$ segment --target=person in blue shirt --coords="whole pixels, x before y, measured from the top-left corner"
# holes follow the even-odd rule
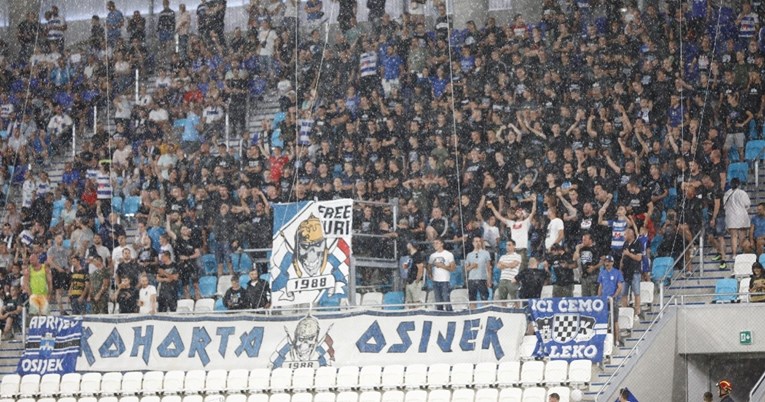
[[[392,46],[387,46],[385,54],[382,58],[383,78],[382,84],[383,86],[384,94],[386,98],[390,95],[391,89],[395,87],[398,88],[400,84],[399,79],[401,71],[401,68],[404,64],[402,59],[396,52],[396,47]]]
[[[624,279],[620,270],[614,268],[614,258],[611,254],[604,257],[604,265],[598,276],[598,297],[612,297],[615,308],[620,305],[620,299],[622,292],[622,288],[624,284]],[[616,344],[623,346],[624,344],[619,337],[618,320],[614,320],[614,324],[613,333]]]
[[[184,121],[181,146],[186,154],[191,154],[196,152],[199,148],[201,139],[199,133],[199,129],[201,126],[201,115],[202,113],[199,105],[194,104],[189,111]]]
[[[755,244],[755,248],[757,255],[762,255],[765,251],[765,202],[762,202],[757,205],[756,211],[757,213],[751,218],[750,237],[753,244]]]
[[[113,46],[121,36],[121,30],[124,24],[124,17],[121,11],[116,9],[114,1],[107,1],[107,10],[109,11],[106,19],[107,33],[107,42],[109,46]]]

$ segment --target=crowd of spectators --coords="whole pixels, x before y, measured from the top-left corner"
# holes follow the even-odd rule
[[[385,1],[339,0],[337,24],[326,42],[322,0],[254,0],[246,9],[248,25],[225,32],[226,0],[203,0],[196,10],[172,9],[165,0],[157,22],[156,38],[147,37],[146,20],[137,10],[129,19],[109,1],[104,19],[92,16],[92,34],[84,49],[74,50],[66,44],[67,25],[54,5],[41,23],[33,13],[18,26],[19,53],[0,59],[0,133],[3,139],[1,180],[21,192],[20,208],[9,202],[3,223],[0,265],[8,298],[24,293],[38,313],[48,312],[47,299],[54,297],[62,314],[67,296],[71,313],[105,313],[110,298],[128,311],[174,311],[180,285],[183,297],[198,298],[199,256],[214,253],[219,277],[233,272],[230,254],[241,248],[270,248],[270,205],[275,202],[350,198],[398,205],[397,223],[391,209],[359,205],[354,221],[355,233],[393,238],[402,256],[408,251],[407,296],[416,301],[429,278],[439,302],[448,302],[450,270],[465,269],[470,298],[487,297],[490,288],[501,298],[537,297],[544,283],[554,284],[554,296],[571,295],[574,283],[581,283],[585,294],[638,292],[653,256],[680,257],[686,245],[703,227],[714,239],[721,265],[727,260],[724,233],[731,232],[733,255],[763,244],[762,218],[750,226],[748,196],[735,179],[728,185],[727,164],[743,158],[745,143],[762,136],[765,35],[761,35],[762,2],[732,6],[711,1],[647,3],[641,11],[634,2],[544,1],[542,17],[530,24],[520,13],[501,25],[491,16],[456,28],[443,3],[436,2],[436,15],[426,16],[421,2],[413,0],[399,19],[385,13]],[[52,183],[45,169],[71,142],[72,127],[90,127],[97,126],[80,150],[65,167],[61,183]],[[277,93],[281,114],[248,131],[247,103]],[[354,252],[361,256],[388,256],[392,250],[369,236],[354,240]],[[133,222],[112,209],[112,197],[141,197]],[[267,300],[233,290],[225,298],[232,308],[267,305]],[[143,85],[133,101],[134,70],[155,77],[153,92]],[[599,273],[611,261],[625,280],[614,288]],[[225,116],[230,117],[231,136],[244,138],[243,151],[224,142]],[[369,7],[370,23],[356,22],[356,7]],[[94,110],[113,115],[114,126],[102,124]],[[361,273],[361,281],[389,281],[369,271]],[[127,224],[138,227],[135,238],[126,237]],[[502,272],[494,283],[494,265]]]

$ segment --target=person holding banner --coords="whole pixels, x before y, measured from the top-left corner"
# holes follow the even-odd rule
[[[431,269],[431,274],[434,293],[436,303],[439,303],[436,308],[441,311],[453,311],[450,302],[450,285],[451,273],[456,270],[455,260],[453,254],[449,251],[444,249],[444,243],[441,238],[437,238],[432,241],[433,248],[436,250],[429,256],[428,264]]]
[[[613,306],[617,306],[621,297],[624,279],[620,270],[614,268],[614,259],[612,255],[608,255],[604,257],[604,269],[601,269],[598,278],[599,289],[598,290],[598,296],[603,297],[603,296],[612,298]],[[625,346],[619,335],[618,320],[614,320],[614,326],[613,330],[615,343],[621,346]]]

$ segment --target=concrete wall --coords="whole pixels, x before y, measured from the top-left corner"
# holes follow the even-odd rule
[[[765,320],[754,318],[761,317],[765,311],[761,305],[755,304],[733,304],[731,305],[716,305],[688,306],[680,310],[678,316],[678,353],[683,354],[745,353],[765,352]],[[752,345],[739,345],[739,333],[745,330],[752,331]]]
[[[674,396],[673,401],[696,401],[701,400],[704,392],[711,392],[717,395],[716,383],[722,379],[727,379],[733,383],[733,398],[737,401],[747,401],[751,389],[759,379],[765,369],[765,354],[735,354],[731,355],[688,355],[687,361],[682,357],[678,365],[681,372],[685,371],[686,376],[678,378],[679,385]]]

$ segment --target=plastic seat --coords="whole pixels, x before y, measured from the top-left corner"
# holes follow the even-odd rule
[[[427,387],[431,389],[444,388],[449,387],[450,375],[450,365],[443,363],[441,364],[433,364],[428,367]]]
[[[491,388],[485,388],[483,389],[479,389],[475,394],[475,399],[474,397],[475,402],[495,402],[498,400],[499,392],[497,389]]]
[[[225,295],[226,291],[231,287],[231,276],[227,275],[222,276],[218,278],[217,291],[217,295],[221,296]]]
[[[228,310],[224,303],[222,299],[217,299],[215,300],[214,311],[226,311]]]
[[[363,391],[375,389],[380,387],[381,385],[382,367],[377,365],[365,365],[360,368],[359,375],[359,389]]]
[[[42,376],[40,382],[39,389],[39,393],[41,397],[51,397],[55,395],[59,394],[61,375],[57,374],[50,373]]]
[[[671,257],[657,257],[652,262],[652,267],[651,276],[653,282],[658,282],[672,277],[672,268],[675,260]]]
[[[22,397],[29,397],[37,395],[39,391],[41,376],[37,374],[27,374],[22,377],[20,383],[19,392]]]
[[[453,390],[452,395],[452,402],[473,402],[475,398],[475,391],[471,389],[463,388]]]
[[[120,399],[119,397],[119,402],[140,402],[140,400],[138,396],[130,395],[132,396],[122,396]]]
[[[286,393],[282,393],[281,392],[277,393],[272,393],[269,399],[269,402],[290,402],[291,398],[290,394]]]
[[[270,384],[270,380],[271,370],[266,368],[258,368],[251,370],[249,374],[248,387],[250,393],[259,392],[264,392],[269,390]]]
[[[753,263],[757,262],[757,254],[741,254],[736,256],[734,263],[733,272],[733,276],[738,277],[746,277],[751,275],[751,268]]]
[[[89,396],[96,395],[100,394],[102,374],[100,373],[84,373],[81,378],[80,387],[80,394],[83,396]]]
[[[204,382],[204,389],[206,393],[221,393],[226,391],[227,370],[218,369],[207,372],[206,378]]]
[[[575,284],[573,288],[573,297],[582,297],[582,285],[578,284]]]
[[[536,335],[525,335],[522,340],[520,351],[520,359],[523,361],[530,360],[534,359],[534,353],[536,349],[537,345],[538,339]]]
[[[423,390],[411,390],[406,392],[404,399],[405,402],[427,402],[427,392]],[[390,399],[384,399],[384,402],[400,402],[400,400],[396,400],[392,398]],[[386,394],[390,393],[396,391],[387,391]],[[392,396],[397,396],[401,394],[392,394]]]
[[[247,402],[247,395],[241,394],[230,394],[226,396],[226,402]]]
[[[727,171],[727,178],[728,184],[734,178],[738,178],[742,185],[748,183],[748,172],[749,168],[748,163],[744,162],[735,162],[729,164]]]
[[[518,385],[519,383],[521,367],[521,363],[518,361],[510,361],[506,362],[502,362],[498,365],[497,374],[497,385],[500,387],[506,387]]]
[[[161,393],[163,391],[164,383],[164,372],[160,371],[151,371],[145,373],[143,378],[142,393],[145,395],[153,395]]]
[[[357,387],[359,382],[359,367],[355,366],[344,366],[339,368],[337,372],[336,385],[337,390],[342,391],[346,391]]]
[[[337,375],[337,369],[333,367],[325,367],[317,367],[314,379],[314,387],[316,391],[327,391],[336,387]]]
[[[226,383],[226,391],[229,393],[243,392],[248,390],[248,384],[250,372],[246,369],[235,369],[228,372]]]
[[[270,384],[270,388],[271,392],[282,392],[289,389],[292,383],[292,370],[288,368],[280,367],[281,368],[276,368],[271,371]]]
[[[194,300],[192,299],[181,299],[177,301],[177,305],[176,312],[179,313],[192,313],[194,310]]]
[[[543,298],[549,298],[553,297],[553,286],[551,285],[544,285],[542,289],[540,297]]]
[[[522,402],[546,402],[546,392],[545,388],[537,387],[531,387],[533,388],[528,388],[523,391],[523,397]]]
[[[9,398],[18,395],[20,386],[21,376],[16,374],[9,374],[3,376],[2,381],[0,384],[0,397],[5,398]]]
[[[200,262],[204,271],[204,275],[209,275],[207,276],[213,275],[213,276],[217,274],[217,263],[213,254],[205,254],[200,258]]]
[[[135,395],[141,393],[144,373],[140,372],[128,372],[123,375],[121,389],[121,395]]]
[[[225,397],[224,395],[216,394],[207,394],[204,398],[203,402],[224,402],[226,398]]]
[[[393,291],[383,294],[383,300],[384,310],[404,310],[405,297],[404,292],[398,291]]]
[[[122,197],[117,196],[113,196],[111,200],[111,208],[113,212],[120,214],[122,214],[123,210],[123,201]]]
[[[184,371],[175,370],[166,372],[164,377],[163,384],[163,390],[164,394],[179,394],[183,392],[184,387],[185,375]]]
[[[428,402],[451,402],[451,391],[442,389],[437,390],[433,390],[428,393]]]
[[[549,400],[549,395],[553,393],[558,394],[560,402],[570,402],[570,394],[571,390],[569,387],[559,386],[554,387],[548,388],[547,393],[547,397]]]
[[[217,291],[217,283],[218,281],[216,276],[202,276],[199,280],[199,285],[201,296],[204,298],[212,298],[216,295]]]
[[[369,292],[364,294],[363,293],[361,304],[362,306],[371,307],[380,307],[383,303],[383,294],[379,292]]]
[[[205,390],[207,372],[204,370],[192,370],[187,372],[184,381],[184,394],[197,393],[201,393]]]
[[[724,278],[722,279],[718,279],[715,284],[715,295],[713,299],[713,303],[730,303],[736,301],[738,297],[737,293],[739,288],[738,281],[734,278]]]
[[[592,374],[592,360],[581,359],[572,361],[569,365],[568,378],[569,385],[573,387],[590,385]]]
[[[450,386],[453,388],[468,387],[473,385],[473,373],[474,367],[472,363],[457,363],[452,366],[451,371],[451,375]]]
[[[554,385],[558,385],[567,383],[568,372],[569,368],[568,366],[568,362],[564,360],[552,360],[547,362],[545,366],[544,375],[544,382],[547,386]]]
[[[634,309],[630,307],[620,307],[618,313],[618,323],[620,331],[629,331],[631,334],[634,324]]]
[[[160,402],[161,400],[161,398],[159,396],[155,395],[144,395],[140,400],[140,402]]]
[[[258,393],[254,393],[256,394],[250,394],[248,398],[247,397],[247,402],[269,402],[269,398],[268,394]]]
[[[336,402],[358,402],[358,393],[357,393],[353,391],[342,391],[344,392],[339,392],[336,397]]]
[[[314,395],[313,402],[335,402],[336,397],[334,392],[319,392]]]
[[[652,282],[641,281],[640,284],[640,299],[641,305],[648,305],[650,310],[652,311],[653,307],[655,291],[655,284]]]
[[[427,382],[427,373],[428,367],[423,364],[414,364],[412,365],[408,365],[406,368],[404,380],[404,387],[407,389],[413,389],[420,388],[425,386]]]
[[[61,382],[59,388],[59,396],[65,397],[79,395],[80,389],[81,374],[77,373],[66,373],[61,378]]]
[[[381,385],[381,389],[386,390],[400,388],[404,386],[404,375],[405,369],[403,365],[390,365],[384,367],[382,372]]]
[[[612,333],[607,333],[605,337],[603,348],[603,360],[607,360],[606,359],[610,362],[613,354],[614,342],[614,338]]]
[[[127,217],[133,217],[138,212],[140,208],[141,200],[140,196],[129,196],[124,199],[123,206],[123,215]]]
[[[468,290],[463,288],[461,289],[453,289],[450,293],[450,299],[452,306],[455,311],[463,311],[468,309],[469,305]]]
[[[57,402],[77,402],[77,398],[69,396],[67,397],[60,397],[57,399],[53,399]]]
[[[523,390],[520,388],[509,387],[511,388],[503,388],[500,392],[498,398],[498,402],[522,402],[523,394]]]
[[[474,369],[474,374],[473,383],[476,388],[481,388],[490,387],[494,386],[497,382],[497,364],[492,362],[482,362],[477,364]]]
[[[751,282],[751,278],[742,278],[740,282],[739,283],[738,294],[739,292],[739,301],[742,302],[747,303],[750,301],[749,298],[749,287]]]
[[[534,386],[543,382],[544,376],[544,362],[538,361],[527,361],[521,366],[520,381],[521,385],[527,387]]]
[[[103,396],[98,399],[99,402],[118,402],[119,400],[119,398],[115,396]],[[102,392],[104,391],[102,388]]]
[[[293,392],[297,392],[309,390],[314,390],[314,379],[315,369],[306,367],[302,368],[298,368],[293,371],[292,378],[292,387]]]
[[[292,395],[291,402],[313,402],[313,394],[312,394],[308,392],[297,392]]]
[[[101,382],[101,394],[109,396],[114,395],[119,393],[122,385],[122,381],[123,375],[121,372],[108,372],[103,375]]]
[[[359,402],[380,402],[381,400],[381,393],[378,391],[363,391],[359,396]]]

